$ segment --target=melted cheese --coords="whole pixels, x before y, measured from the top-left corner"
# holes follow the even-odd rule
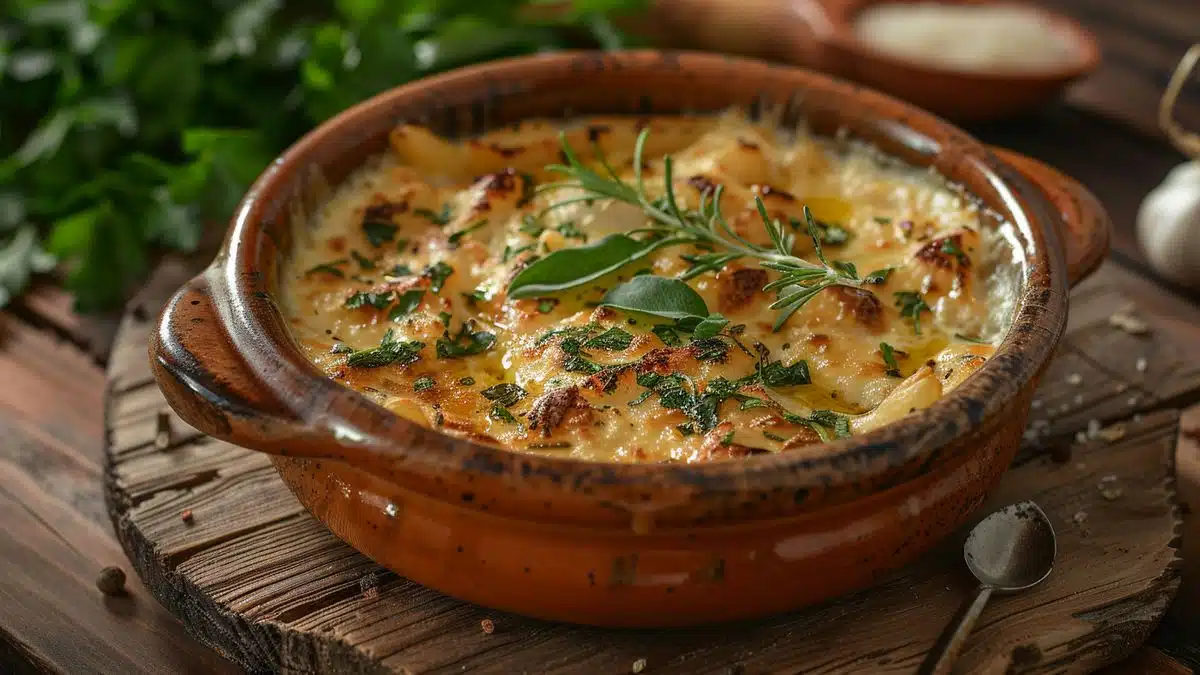
[[[303,351],[326,374],[415,422],[515,450],[611,461],[700,461],[767,452],[810,452],[834,427],[813,426],[796,417],[827,409],[845,417],[852,434],[865,432],[928,406],[982,365],[1007,324],[1015,281],[1014,249],[968,199],[928,172],[903,166],[862,146],[824,141],[728,115],[720,117],[597,118],[569,126],[565,135],[581,158],[596,163],[596,149],[625,177],[631,176],[634,141],[641,127],[650,126],[643,171],[650,196],[663,193],[663,154],[674,157],[674,192],[694,208],[702,191],[723,184],[722,211],[738,234],[755,243],[770,243],[753,203],[759,194],[774,218],[799,218],[806,203],[817,219],[848,231],[849,240],[824,246],[828,258],[855,263],[860,274],[892,267],[883,284],[825,290],[773,332],[775,294],[760,290],[778,275],[746,257],[688,280],[713,312],[720,312],[743,332],[711,343],[669,345],[652,329],[669,321],[595,306],[606,290],[642,271],[672,278],[687,270],[694,247],[668,247],[593,283],[545,298],[507,299],[507,282],[534,257],[643,226],[646,218],[636,206],[597,199],[543,212],[548,205],[580,194],[573,188],[534,192],[534,187],[557,178],[543,167],[560,161],[559,128],[538,120],[463,142],[446,141],[415,125],[396,128],[388,155],[368,162],[300,230],[284,271],[283,304]],[[647,372],[674,379],[693,400],[701,400],[717,377],[743,385],[700,422],[646,387]],[[394,339],[424,343],[415,359],[372,368],[349,365],[348,352],[376,348],[389,330]],[[812,384],[765,388],[752,377],[763,353],[784,366],[806,361]],[[473,355],[438,354],[438,340],[451,341],[465,328],[491,347]],[[920,331],[901,312],[895,293],[918,291],[931,310],[920,314]],[[578,346],[614,327],[632,336],[624,343]],[[813,261],[812,241],[800,235],[794,254]],[[435,292],[436,274],[422,272],[439,263],[453,270]],[[886,366],[880,343],[893,346],[900,376]]]

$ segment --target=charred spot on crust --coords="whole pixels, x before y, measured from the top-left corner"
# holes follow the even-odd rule
[[[578,386],[571,386],[550,391],[537,398],[533,403],[528,416],[530,429],[541,429],[543,436],[549,436],[554,428],[558,427],[572,409],[588,407],[585,401],[581,395]]]
[[[760,146],[755,142],[746,139],[738,136],[737,142],[740,147],[747,150],[752,150],[756,151],[760,149]]]
[[[742,268],[728,273],[724,270],[716,276],[720,284],[719,305],[722,311],[728,312],[739,308],[745,304],[768,283],[768,275],[766,270],[758,268]]]
[[[841,305],[855,320],[875,332],[881,330],[883,307],[881,302],[875,294],[867,290],[841,286],[835,286],[830,289]]]
[[[953,269],[956,265],[963,268],[970,267],[970,259],[962,249],[962,234],[955,234],[948,236],[936,238],[923,245],[915,254],[915,258],[943,269]]]
[[[687,184],[703,194],[710,194],[716,191],[717,184],[708,177],[703,175],[695,175],[687,179]]]
[[[381,195],[376,195],[373,203],[367,206],[364,210],[362,218],[363,222],[391,222],[393,216],[407,211],[409,207],[407,201],[394,202],[388,201]]]

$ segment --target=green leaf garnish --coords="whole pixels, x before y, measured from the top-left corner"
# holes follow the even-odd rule
[[[693,340],[704,340],[716,336],[730,321],[718,313],[713,313],[706,317],[698,324],[693,331]]]
[[[885,374],[891,377],[902,377],[902,376],[895,354],[895,350],[891,345],[885,342],[881,342],[879,346],[883,361],[886,367]]]
[[[413,384],[413,388],[414,392],[421,392],[430,389],[435,386],[435,380],[431,377],[427,376],[423,376],[416,379]]]
[[[884,284],[895,268],[891,267],[887,267],[870,273],[863,278],[863,284],[880,285]]]
[[[460,245],[462,239],[467,235],[487,225],[488,219],[481,219],[456,232],[452,233],[448,238],[448,242],[453,249]]]
[[[758,375],[764,385],[772,388],[777,387],[803,385],[811,383],[807,362],[801,359],[788,366],[784,366],[780,360],[766,363],[760,363],[758,367]]]
[[[342,279],[346,276],[343,270],[340,269],[336,266],[348,263],[349,259],[340,259],[316,265],[305,272],[305,276],[320,273],[328,274]]]
[[[601,334],[591,338],[582,344],[582,347],[588,349],[598,349],[608,351],[622,351],[629,348],[632,342],[633,336],[626,331],[618,327],[614,327]]]
[[[440,261],[423,269],[422,275],[430,280],[430,290],[434,293],[439,293],[442,289],[446,281],[454,272],[454,268],[443,261]]]
[[[351,250],[351,256],[363,271],[375,269],[375,265],[372,261],[361,254],[356,250]]]
[[[678,331],[673,326],[665,324],[660,324],[654,326],[651,330],[667,347],[677,347],[683,344]]]
[[[484,397],[505,407],[509,407],[516,404],[527,396],[527,392],[521,386],[511,383],[500,383],[484,389],[481,393]]]
[[[624,311],[642,313],[669,319],[681,319],[691,317],[707,317],[709,313],[706,303],[698,293],[682,281],[650,275],[642,275],[618,285],[607,292],[600,303],[600,307],[610,307]]]
[[[971,343],[980,344],[991,344],[991,342],[980,337],[967,335],[960,333],[955,333],[954,337],[960,340]]]
[[[453,217],[450,204],[444,202],[439,213],[426,208],[421,207],[413,209],[413,214],[425,218],[435,225],[442,226],[449,224]]]
[[[424,289],[411,289],[399,295],[395,306],[389,311],[388,316],[389,320],[393,321],[397,321],[409,315],[421,302],[425,293]]]
[[[360,291],[353,294],[346,299],[344,306],[350,309],[355,309],[365,307],[372,307],[377,310],[381,310],[387,308],[395,298],[391,291],[379,292],[364,292]]]
[[[495,334],[485,331],[474,331],[468,323],[464,323],[456,335],[451,336],[448,331],[443,331],[443,336],[437,339],[436,346],[436,355],[440,359],[460,358],[479,354],[487,351],[495,344],[496,338]]]
[[[367,241],[374,247],[380,247],[384,244],[393,240],[398,230],[398,226],[388,221],[379,221],[371,220],[362,222],[362,228]]]
[[[379,346],[371,349],[357,351],[349,355],[346,365],[362,368],[375,368],[394,364],[401,365],[406,365],[416,361],[420,358],[419,352],[425,347],[424,343],[417,341],[402,341],[396,339],[393,331],[389,328],[384,335]]]
[[[914,327],[914,331],[917,335],[921,335],[920,320],[920,314],[923,312],[931,312],[931,308],[926,304],[920,293],[912,291],[901,291],[894,293],[896,307],[899,308],[901,317],[911,319]]]
[[[639,241],[623,234],[613,234],[594,244],[562,249],[546,256],[525,267],[513,278],[508,287],[509,298],[518,299],[552,294],[588,283],[615,271],[661,247],[663,242],[651,242]]]

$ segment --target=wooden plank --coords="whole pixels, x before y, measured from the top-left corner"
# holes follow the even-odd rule
[[[151,588],[208,643],[221,646],[244,666],[294,672],[337,668],[368,672],[457,672],[467,670],[589,673],[628,672],[636,659],[647,658],[647,672],[702,673],[738,666],[749,672],[911,672],[969,585],[954,543],[872,590],[808,612],[736,626],[665,632],[630,632],[595,630],[528,620],[467,605],[398,578],[346,546],[305,513],[260,455],[213,441],[185,442],[167,452],[154,452],[137,428],[152,424],[156,388],[135,386],[114,397],[110,420],[130,446],[111,449],[114,516]],[[1139,421],[1125,420],[1124,435],[1111,444],[1095,438],[1073,445],[1071,462],[1054,462],[1046,452],[1029,452],[1000,488],[995,504],[1033,494],[1053,518],[1060,535],[1061,573],[1039,592],[1007,599],[988,612],[967,656],[968,670],[1009,668],[1014,659],[1034,672],[1082,672],[1130,653],[1163,612],[1175,582],[1174,513],[1165,467],[1176,431],[1174,412],[1151,412]],[[1104,339],[1086,334],[1107,324],[1107,305],[1119,303],[1113,288],[1128,272],[1106,269],[1082,291],[1084,308],[1073,321],[1071,353],[1096,359],[1096,349],[1131,349],[1128,339],[1159,344],[1174,335],[1171,321],[1154,316],[1156,330],[1148,339],[1123,333]],[[1165,356],[1157,375],[1170,376],[1176,399],[1200,388],[1200,372],[1175,367]],[[1088,389],[1101,390],[1140,374],[1132,361],[1125,369],[1097,369]],[[129,384],[145,378],[146,360],[133,358],[111,363],[111,376]],[[1076,387],[1062,377],[1045,377],[1047,400],[1073,395]],[[129,317],[121,338],[140,345],[149,325]],[[1115,475],[1123,495],[1109,500],[1097,488]],[[1087,424],[1080,418],[1060,428],[1068,439]],[[478,628],[484,617],[500,626],[490,636]],[[190,526],[179,518],[185,508],[195,516]],[[1114,589],[1126,600],[1101,599]],[[1154,541],[1131,540],[1154,532]]]
[[[54,332],[61,338],[73,344],[98,363],[103,363],[110,351],[120,320],[120,312],[104,312],[82,315],[75,312],[72,296],[60,287],[46,281],[35,284],[16,300],[13,310],[23,319],[37,326]]]

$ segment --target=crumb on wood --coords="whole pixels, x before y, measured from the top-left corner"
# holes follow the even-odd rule
[[[1076,512],[1073,516],[1073,521],[1077,524],[1083,524],[1087,519],[1087,513],[1081,510]]]
[[[639,658],[633,662],[631,670],[635,675],[644,671],[647,665],[647,658]]]
[[[1123,309],[1115,312],[1108,317],[1108,321],[1109,325],[1132,335],[1143,336],[1151,333],[1150,328],[1146,322],[1130,313],[1129,311]]]
[[[126,581],[126,574],[120,567],[112,566],[107,566],[102,569],[96,581],[96,585],[100,592],[107,596],[120,596],[126,593],[125,585]]]
[[[483,633],[490,635],[495,632],[495,624],[493,620],[488,618],[486,618],[481,621],[481,628]]]
[[[1118,441],[1124,438],[1126,433],[1125,426],[1119,423],[1102,429],[1097,432],[1097,436],[1103,440],[1110,443]]]
[[[1101,478],[1098,488],[1102,497],[1109,501],[1114,501],[1122,497],[1124,493],[1122,488],[1116,475],[1109,474]]]
[[[191,509],[186,509],[181,512],[181,520],[186,524],[192,524],[194,521],[194,515]]]
[[[1144,357],[1139,357],[1135,362],[1135,369],[1140,373],[1146,373],[1148,366],[1148,360]]]
[[[361,595],[368,600],[374,600],[379,596],[377,575],[373,572],[370,572],[359,579],[359,586]]]
[[[1077,373],[1071,373],[1067,375],[1066,380],[1067,383],[1073,386],[1078,386],[1082,384],[1083,378],[1081,374]]]

